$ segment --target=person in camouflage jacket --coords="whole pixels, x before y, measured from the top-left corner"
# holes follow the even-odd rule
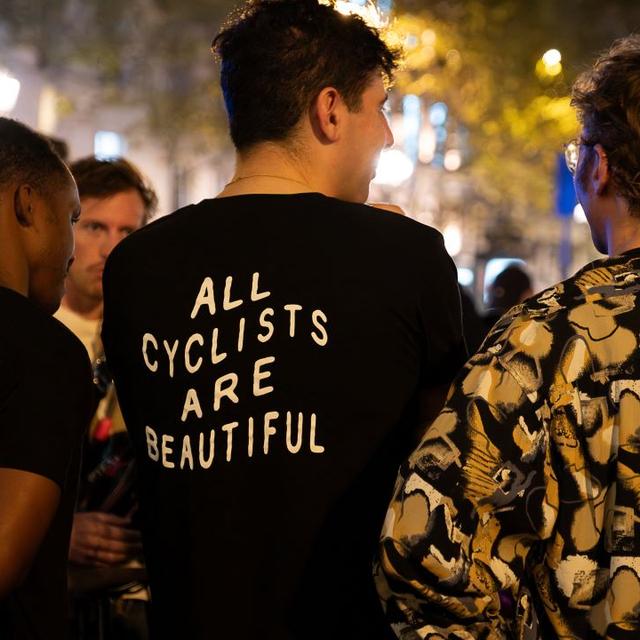
[[[403,639],[491,640],[616,639],[640,637],[640,348],[640,36],[621,40],[575,83],[573,99],[582,123],[582,138],[567,148],[567,163],[575,175],[576,192],[587,216],[596,248],[611,257],[589,264],[571,278],[524,302],[504,315],[452,385],[445,408],[426,431],[419,446],[401,468],[383,530],[375,576],[379,593],[396,635]]]

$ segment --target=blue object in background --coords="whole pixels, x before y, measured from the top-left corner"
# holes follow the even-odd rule
[[[414,164],[417,162],[419,154],[419,143],[422,117],[421,116],[421,101],[419,97],[415,95],[406,95],[403,99],[403,122],[404,150],[407,156],[411,159]]]
[[[559,217],[572,217],[574,209],[577,204],[577,200],[574,186],[573,177],[566,164],[563,154],[558,154],[557,160],[556,179],[556,212]]]
[[[437,102],[432,104],[429,110],[429,119],[431,123],[434,127],[445,126],[448,116],[448,108],[446,104],[442,102]]]
[[[563,154],[558,154],[557,160],[556,181],[556,213],[560,217],[562,224],[558,256],[560,272],[563,279],[567,278],[571,271],[573,256],[571,233],[574,211],[577,201],[574,185],[573,176],[567,167]]]

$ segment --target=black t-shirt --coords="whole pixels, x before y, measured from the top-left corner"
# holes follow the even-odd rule
[[[371,561],[399,462],[411,449],[421,387],[448,383],[463,363],[464,351],[455,268],[437,231],[398,215],[313,194],[244,196],[204,201],[151,224],[122,242],[110,256],[105,274],[104,346],[139,461],[143,535],[152,591],[155,637],[263,639],[382,638],[388,633],[372,584]]]
[[[0,639],[5,640],[56,640],[64,638],[67,612],[66,591],[66,569],[82,437],[93,408],[93,395],[90,366],[86,351],[78,339],[59,322],[42,312],[26,298],[11,290],[0,287],[0,467],[27,471],[47,478],[59,485],[61,492],[59,507],[29,572],[22,585],[0,604]]]

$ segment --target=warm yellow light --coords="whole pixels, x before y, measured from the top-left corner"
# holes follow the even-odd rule
[[[555,49],[549,49],[542,57],[542,61],[546,67],[554,67],[559,64],[560,64],[562,60],[562,56],[559,50]]]
[[[375,28],[380,29],[386,27],[388,23],[372,0],[370,0],[364,5],[357,4],[346,0],[337,0],[334,6],[337,11],[344,15],[358,15],[369,25]],[[331,4],[330,2],[323,0],[324,4]]]
[[[563,68],[561,63],[557,63],[557,64],[546,66],[546,72],[548,76],[554,77],[562,73]]]
[[[562,56],[559,50],[555,49],[550,49],[543,54],[536,66],[536,71],[539,77],[543,78],[546,77],[554,77],[559,75],[563,72],[563,67],[561,63]]]
[[[428,29],[422,32],[421,38],[422,42],[425,46],[435,46],[437,38],[436,32],[431,29]]]
[[[561,64],[562,57],[561,53],[556,49],[550,49],[544,53],[542,57],[538,61],[536,65],[536,73],[542,80],[555,77],[562,73],[563,69],[562,62]]]

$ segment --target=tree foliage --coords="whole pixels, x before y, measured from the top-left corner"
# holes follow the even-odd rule
[[[557,154],[579,128],[569,104],[570,86],[579,70],[589,64],[596,52],[640,25],[640,6],[636,0],[620,0],[604,3],[600,0],[433,0],[395,0],[396,20],[393,26],[407,52],[406,65],[398,79],[398,90],[446,102],[453,118],[468,130],[471,152],[467,168],[477,190],[494,208],[520,218],[552,210],[553,173]],[[0,20],[13,42],[34,48],[41,70],[56,80],[75,72],[92,79],[101,101],[134,106],[142,109],[145,134],[153,134],[175,161],[218,143],[225,126],[209,44],[236,0],[0,0]],[[542,54],[553,47],[563,53],[563,72],[551,78],[535,73]]]
[[[594,0],[538,0],[531,2],[516,0],[444,0],[427,4],[419,0],[397,0],[398,15],[393,27],[407,50],[406,64],[397,81],[400,91],[421,95],[428,101],[442,100],[448,104],[450,113],[469,130],[472,153],[468,167],[478,192],[498,210],[523,219],[553,210],[553,179],[557,156],[564,142],[577,134],[579,127],[570,104],[570,87],[579,71],[587,66],[596,54],[614,39],[627,34],[633,26],[640,25],[640,5],[631,1],[604,3]],[[544,73],[539,59],[549,48],[562,51],[562,72],[554,76]]]
[[[209,44],[234,3],[229,0],[108,0],[0,0],[0,23],[4,23],[13,43],[28,46],[35,50],[42,73],[58,80],[75,74],[88,79],[99,101],[138,108],[143,114],[141,130],[155,137],[175,160],[211,146],[217,141],[224,122],[217,93],[216,71]]]

